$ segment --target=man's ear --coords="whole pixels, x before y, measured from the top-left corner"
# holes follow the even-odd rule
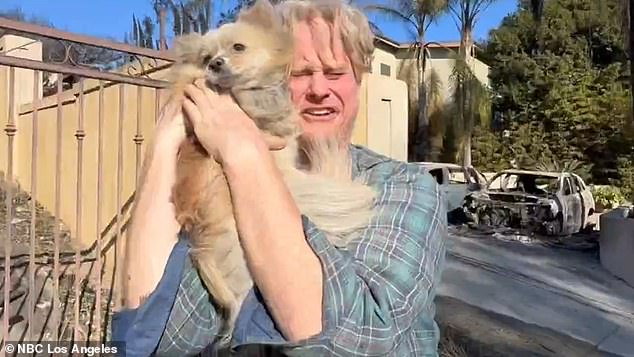
[[[256,0],[252,6],[243,10],[239,13],[237,21],[245,22],[254,25],[264,27],[270,29],[280,27],[281,22],[276,13],[272,4],[267,0]]]
[[[203,35],[193,32],[175,38],[173,42],[173,52],[178,62],[195,63],[199,61],[204,47],[203,44]]]

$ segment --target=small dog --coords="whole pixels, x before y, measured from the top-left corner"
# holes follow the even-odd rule
[[[300,144],[300,117],[291,100],[287,82],[293,57],[292,35],[284,29],[271,4],[266,0],[259,0],[250,8],[242,11],[235,23],[226,24],[206,34],[187,34],[174,41],[177,60],[171,70],[172,91],[177,94],[187,84],[203,77],[212,90],[230,93],[263,132],[286,139],[288,145],[282,150],[273,152],[276,162],[301,212],[325,232],[331,242],[339,247],[343,247],[366,227],[374,214],[375,192],[361,180],[351,180],[351,166],[347,152],[333,141],[311,141],[306,145]],[[210,157],[189,129],[188,139],[181,145],[177,166],[177,181],[172,194],[178,221],[189,234],[192,247],[192,260],[199,271],[204,283],[225,317],[224,336],[220,343],[229,341],[237,313],[253,282],[239,241],[228,184],[219,164]],[[301,159],[308,163],[308,169],[299,170]]]

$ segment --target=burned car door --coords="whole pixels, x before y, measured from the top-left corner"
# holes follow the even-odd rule
[[[470,192],[482,190],[486,188],[488,184],[488,183],[485,177],[478,171],[477,171],[474,167],[470,166],[466,168],[466,172],[465,174],[471,178],[473,182],[470,185],[469,190]]]
[[[447,168],[447,188],[446,188],[448,204],[448,210],[449,212],[462,207],[466,195],[468,194],[471,182],[468,174],[463,167],[459,168]]]
[[[589,223],[590,215],[595,209],[594,199],[591,191],[587,187],[582,179],[576,175],[572,174],[572,179],[579,193],[580,200],[581,206],[581,224],[580,229],[582,230],[586,228]]]
[[[577,186],[574,183],[570,176],[564,176],[564,182],[563,191],[564,221],[565,233],[569,234],[578,232],[582,228],[583,212],[580,193]]]

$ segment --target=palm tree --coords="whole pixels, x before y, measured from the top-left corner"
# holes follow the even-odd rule
[[[166,36],[168,17],[168,12],[171,12],[173,25],[172,29],[175,36],[179,36],[193,31],[203,33],[214,27],[214,20],[213,16],[214,8],[214,0],[151,0],[156,16],[156,21],[159,25],[159,34],[158,49],[163,50],[167,49],[167,34]]]
[[[409,141],[409,152],[410,160],[420,161],[429,156],[429,119],[427,114],[428,88],[425,82],[425,72],[427,68],[427,60],[428,56],[427,45],[425,41],[425,35],[428,28],[447,8],[448,0],[395,0],[391,5],[370,5],[364,6],[365,12],[372,12],[400,22],[405,25],[413,41],[410,50],[414,52],[417,78],[416,85],[418,93],[418,113],[414,123],[410,126]]]
[[[153,0],[153,7],[157,16],[159,25],[159,47],[158,45],[159,50],[167,50],[166,30],[167,12],[169,5],[170,7],[171,1],[169,0]]]
[[[474,45],[473,32],[479,16],[496,0],[449,0],[448,7],[461,34],[460,55],[460,62],[469,69],[469,72],[473,72],[473,49]],[[461,145],[463,149],[463,154],[462,156],[464,165],[471,165],[471,135],[474,123],[474,111],[470,110],[466,112],[465,108],[473,108],[476,102],[472,90],[473,86],[464,85],[461,81],[458,87],[459,93],[458,98],[460,102],[460,118],[464,125],[464,136]]]
[[[529,6],[534,18],[536,22],[541,22],[541,21],[543,14],[543,9],[545,0],[530,0]]]
[[[458,162],[462,161],[464,165],[471,165],[471,137],[476,123],[487,129],[491,123],[492,92],[477,77],[464,59],[462,53],[454,54],[455,64],[450,77],[450,83],[452,90],[451,99],[445,106],[443,113],[445,119],[443,122],[446,139],[444,145],[444,161]]]

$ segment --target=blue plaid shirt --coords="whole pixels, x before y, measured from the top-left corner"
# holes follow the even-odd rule
[[[234,348],[266,347],[287,356],[438,356],[439,329],[434,319],[435,313],[434,297],[445,260],[446,210],[444,200],[434,178],[418,165],[396,161],[352,144],[353,178],[363,173],[369,178],[368,183],[379,190],[377,202],[378,213],[359,239],[354,240],[346,249],[338,249],[331,245],[323,233],[307,218],[303,216],[304,232],[308,242],[321,261],[324,274],[323,328],[321,333],[298,343],[286,342],[276,327],[257,289],[253,289],[240,310],[232,342]],[[113,340],[126,342],[126,356],[147,356],[153,353],[160,356],[215,355],[213,344],[218,331],[219,318],[201,281],[189,258],[187,238],[182,235],[172,252],[163,276],[157,288],[139,309],[117,312],[113,317]]]

